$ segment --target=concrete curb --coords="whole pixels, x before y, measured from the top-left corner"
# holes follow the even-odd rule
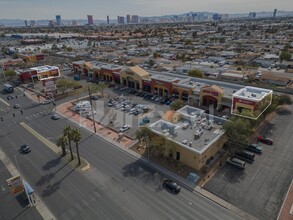
[[[36,191],[34,194],[36,203],[35,207],[44,220],[53,220],[57,219],[55,217],[44,203],[37,194]],[[0,159],[3,163],[9,172],[12,176],[21,175],[19,172],[10,160],[2,150],[0,147]]]
[[[58,154],[59,153],[61,152],[60,148],[59,148],[54,144],[45,138],[40,134],[36,131],[30,127],[30,126],[23,122],[19,122],[21,123],[19,124],[32,134],[39,140],[44,144],[50,148],[53,152]]]

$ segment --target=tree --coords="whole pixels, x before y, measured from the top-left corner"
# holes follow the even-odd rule
[[[66,126],[63,130],[63,135],[67,137],[69,148],[71,156],[71,160],[72,160],[74,159],[71,145],[71,140],[73,140],[72,129],[70,126]]]
[[[283,50],[282,50],[279,56],[279,57],[281,61],[281,64],[283,60],[290,60],[292,56],[292,55],[289,51]]]
[[[101,91],[101,87],[99,85],[101,84],[89,84],[87,87],[89,91],[89,92],[91,95],[100,91]]]
[[[230,147],[230,153],[233,154],[239,149],[242,149],[243,147],[246,143],[247,138],[248,138],[252,131],[251,125],[248,119],[246,119],[238,117],[234,117],[229,121],[226,122],[223,126],[225,133],[228,138],[229,143]]]
[[[279,97],[278,104],[281,105],[288,104],[286,105],[291,105],[292,104],[292,100],[290,96],[288,95],[282,94],[284,95],[280,95]]]
[[[16,76],[16,72],[13,70],[6,70],[5,69],[4,74],[6,77],[14,78]]]
[[[147,127],[143,127],[139,128],[137,131],[136,129],[135,135],[138,140],[139,138],[139,141],[141,141],[146,138],[150,138],[151,134],[152,134],[151,130]]]
[[[100,83],[102,84],[98,84],[99,88],[101,92],[102,97],[103,95],[104,89],[108,87],[105,83]]]
[[[63,158],[66,154],[66,150],[65,148],[68,143],[68,140],[66,136],[62,135],[57,139],[57,146],[62,148],[62,156]]]
[[[79,147],[78,145],[81,139],[81,133],[79,129],[73,129],[72,131],[71,129],[72,139],[75,142],[77,155],[78,159],[78,165],[82,164],[81,163],[79,151]]]
[[[154,52],[153,55],[154,58],[157,58],[161,55],[157,52]]]
[[[193,69],[188,72],[188,76],[200,78],[203,78],[203,72],[201,70],[197,69]]]
[[[170,106],[170,107],[172,110],[176,111],[184,106],[184,102],[182,100],[178,99],[174,101],[173,101]]]
[[[72,86],[72,82],[66,79],[59,79],[61,80],[57,80],[56,84],[57,88],[58,89],[60,90],[63,95],[67,89],[72,88],[73,84]]]

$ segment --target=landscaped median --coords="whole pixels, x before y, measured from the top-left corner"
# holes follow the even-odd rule
[[[33,135],[40,141],[45,145],[51,149],[52,151],[58,155],[61,155],[61,148],[58,147],[53,143],[44,137],[24,122],[22,122],[19,124],[23,127]],[[79,170],[84,171],[90,168],[90,164],[83,158],[81,158],[81,165],[78,166],[78,161],[76,160],[77,156],[74,152],[74,160],[71,160],[70,153],[68,152],[66,156],[62,158],[68,163],[72,166],[77,168]]]

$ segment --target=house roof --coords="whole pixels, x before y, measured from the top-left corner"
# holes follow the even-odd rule
[[[268,80],[281,81],[286,82],[290,80],[292,80],[292,78],[284,76],[279,76],[275,75],[271,72],[262,72],[262,75],[260,77],[261,79]]]
[[[203,89],[210,88],[215,91],[221,94],[225,93],[224,92],[224,90],[218,86],[216,85],[211,85],[213,86],[208,86],[201,88]]]
[[[143,78],[147,78],[149,77],[149,73],[140,67],[138,66],[132,66],[134,67],[130,67],[128,68],[136,74]]]
[[[91,62],[85,62],[84,65],[86,68],[91,69],[92,69],[93,66]]]

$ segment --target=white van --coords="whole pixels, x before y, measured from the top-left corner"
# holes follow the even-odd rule
[[[91,109],[91,106],[90,101],[82,101],[78,103],[75,105],[75,110],[78,111],[83,111],[89,109]]]

